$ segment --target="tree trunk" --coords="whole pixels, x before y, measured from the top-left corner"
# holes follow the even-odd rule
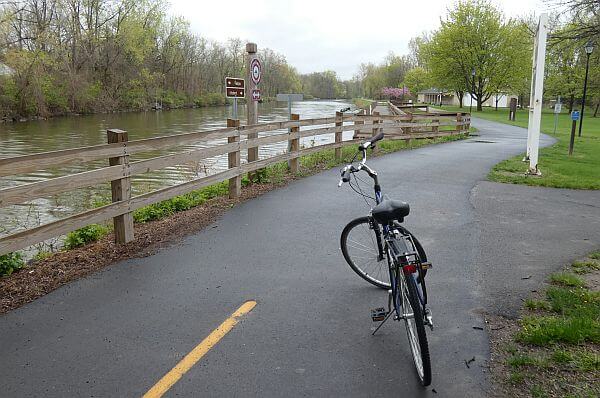
[[[496,94],[495,101],[495,111],[498,111],[498,103],[499,101],[498,94]]]
[[[571,94],[569,98],[568,104],[568,108],[570,114],[571,113],[573,109],[574,103],[574,94]]]
[[[459,108],[463,109],[464,92],[462,91],[457,91],[456,93],[459,99]]]

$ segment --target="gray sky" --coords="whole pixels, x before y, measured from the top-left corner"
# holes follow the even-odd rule
[[[197,1],[171,0],[171,12],[175,15],[183,16],[190,21],[193,31],[205,37],[223,42],[230,38],[236,37],[257,43],[260,48],[268,47],[286,56],[288,62],[302,73],[332,69],[343,79],[351,78],[357,71],[359,64],[365,62],[379,63],[391,50],[397,54],[408,54],[408,41],[422,32],[437,29],[439,21],[453,1],[433,0],[410,1],[402,0],[381,0],[377,1],[359,0],[332,1],[322,0],[245,0]],[[546,8],[541,0],[491,0],[510,17],[528,14],[538,14]]]

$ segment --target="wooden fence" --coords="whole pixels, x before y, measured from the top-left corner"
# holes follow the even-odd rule
[[[0,255],[15,251],[86,226],[113,218],[115,238],[118,243],[125,243],[134,239],[133,211],[140,208],[220,182],[229,180],[229,197],[234,198],[240,195],[242,175],[279,162],[288,161],[292,172],[298,172],[298,158],[322,150],[335,148],[336,159],[341,159],[341,147],[354,144],[383,130],[387,139],[409,139],[430,138],[458,134],[468,134],[470,118],[467,114],[395,115],[352,115],[344,116],[338,113],[333,117],[300,120],[297,114],[289,121],[266,123],[255,125],[240,125],[239,120],[227,120],[227,128],[130,141],[125,131],[113,129],[107,131],[107,144],[97,145],[0,159],[0,176],[18,175],[70,163],[81,163],[108,158],[108,166],[38,182],[0,189],[0,207],[23,203],[31,200],[102,183],[111,183],[112,203],[45,224],[0,237]],[[131,178],[143,173],[228,154],[228,169],[211,175],[132,197]],[[260,146],[288,141],[290,150],[284,153],[248,163],[242,163],[240,153]],[[226,138],[227,142],[209,147],[183,151],[138,161],[130,161],[129,155]],[[334,142],[301,149],[300,138],[334,133]],[[354,131],[352,139],[344,141],[342,135],[344,131]],[[254,138],[256,133],[273,133]],[[288,129],[283,133],[275,131]]]

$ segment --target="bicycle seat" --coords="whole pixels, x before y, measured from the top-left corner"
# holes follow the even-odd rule
[[[405,217],[409,215],[410,207],[408,203],[396,200],[385,200],[374,207],[372,211],[372,216],[378,223],[383,224],[387,224],[394,220],[398,220],[399,222],[403,222]]]

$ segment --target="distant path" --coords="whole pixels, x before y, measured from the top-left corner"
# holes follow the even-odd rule
[[[371,336],[370,308],[386,305],[386,294],[360,280],[345,263],[339,250],[339,232],[348,221],[369,211],[349,189],[337,189],[338,169],[300,180],[231,209],[215,225],[151,257],[125,261],[99,273],[59,289],[0,318],[1,385],[3,397],[141,396],[184,356],[246,300],[255,299],[259,304],[168,392],[165,396],[348,397],[482,397],[489,387],[485,365],[489,355],[486,332],[472,327],[483,327],[483,311],[515,315],[525,294],[539,287],[547,274],[587,251],[600,247],[600,192],[545,189],[485,182],[486,174],[496,162],[524,151],[526,130],[474,118],[473,125],[479,129],[479,137],[372,158],[371,165],[378,170],[385,194],[411,202],[411,213],[405,224],[421,238],[435,267],[427,276],[436,329],[429,336],[433,362],[433,386],[423,391],[417,384],[403,326],[390,321],[377,336]],[[552,142],[546,135],[541,140],[546,145]],[[475,358],[468,369],[464,361]]]

